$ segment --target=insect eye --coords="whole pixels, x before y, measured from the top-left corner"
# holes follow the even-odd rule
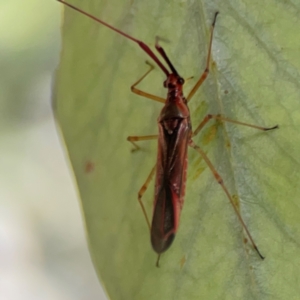
[[[167,85],[166,79],[163,83],[163,85],[166,89]]]
[[[183,85],[185,81],[184,80],[183,78],[179,78],[178,80],[178,84]]]

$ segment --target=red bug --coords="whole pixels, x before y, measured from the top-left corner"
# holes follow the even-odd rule
[[[261,130],[266,131],[278,128],[278,126],[267,128],[249,124],[225,118],[220,115],[206,115],[195,131],[192,131],[189,108],[188,103],[207,77],[209,69],[214,27],[218,13],[216,11],[211,28],[211,33],[209,47],[206,64],[206,68],[186,98],[184,97],[182,89],[185,80],[179,75],[164,50],[159,44],[158,38],[156,41],[155,47],[169,68],[170,72],[148,46],[142,42],[88,13],[62,0],[57,0],[60,2],[98,22],[139,45],[142,49],[159,67],[165,74],[167,78],[164,82],[164,87],[168,89],[167,97],[166,99],[147,93],[136,88],[136,87],[154,68],[149,62],[150,69],[135,83],[131,87],[132,92],[155,101],[163,103],[164,105],[158,119],[158,125],[159,131],[158,135],[138,136],[130,136],[126,139],[135,146],[135,150],[139,148],[135,141],[158,139],[158,149],[156,166],[152,169],[146,181],[138,193],[138,199],[150,230],[152,247],[158,255],[156,266],[158,266],[160,255],[170,247],[178,229],[180,216],[184,201],[187,169],[187,152],[188,146],[192,147],[203,157],[218,183],[220,184],[228,198],[241,224],[250,240],[253,247],[262,260],[264,258],[258,249],[235,204],[232,197],[223,182],[223,180],[203,150],[193,142],[192,137],[199,133],[209,120],[214,119],[246,126]],[[156,169],[155,192],[153,214],[151,226],[142,201],[142,197],[148,186],[155,172]]]

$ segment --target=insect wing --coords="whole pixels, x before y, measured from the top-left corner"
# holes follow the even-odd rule
[[[190,125],[188,119],[176,119],[177,125],[175,129],[171,134],[164,126],[164,122],[159,123],[158,157],[157,162],[155,193],[155,197],[153,215],[151,230],[151,241],[153,248],[157,253],[161,253],[168,249],[174,238],[178,227],[180,214],[182,207],[184,198],[187,164],[187,150],[190,132]]]

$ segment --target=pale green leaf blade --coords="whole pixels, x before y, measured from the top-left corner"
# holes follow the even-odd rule
[[[279,124],[280,129],[272,132],[261,132],[241,126],[211,122],[195,140],[205,151],[223,178],[230,192],[239,204],[245,222],[266,259],[261,261],[248,243],[235,214],[225,195],[198,153],[190,149],[186,199],[177,236],[172,247],[161,257],[161,268],[155,268],[156,256],[150,245],[148,229],[137,200],[137,193],[155,163],[156,155],[156,142],[142,142],[143,151],[131,153],[131,145],[125,140],[128,135],[145,135],[157,133],[156,120],[162,105],[130,93],[130,86],[148,69],[144,62],[148,57],[133,43],[70,9],[65,10],[62,57],[56,80],[55,112],[61,127],[80,192],[90,248],[96,269],[111,299],[298,299],[300,254],[299,245],[299,167],[300,139],[298,131],[300,123],[300,102],[299,82],[300,76],[299,2],[274,0],[260,1],[132,1],[71,1],[153,47],[156,35],[170,40],[164,46],[176,68],[184,78],[192,76],[198,78],[204,69],[209,37],[209,29],[215,10],[220,12],[213,43],[213,66],[208,78],[189,105],[194,129],[207,113],[221,113],[229,118],[264,126]],[[145,91],[165,98],[166,93],[162,86],[164,76],[157,67],[140,86]],[[151,214],[154,188],[152,183],[144,198],[147,210]],[[194,83],[195,78],[186,84],[186,91],[190,90]]]

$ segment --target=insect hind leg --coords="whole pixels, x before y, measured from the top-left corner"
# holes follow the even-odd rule
[[[258,248],[243,219],[240,213],[235,204],[233,199],[224,183],[222,178],[215,168],[210,160],[201,148],[195,144],[191,139],[189,142],[189,146],[195,149],[203,158],[211,171],[212,172],[215,179],[219,184],[225,193],[237,216],[239,221],[241,224],[246,233],[249,238],[252,245],[254,249],[263,261],[264,257],[260,252]]]
[[[156,167],[156,164],[151,170],[151,171],[146,180],[140,189],[138,193],[138,201],[140,205],[148,226],[149,230],[151,230],[151,227],[150,222],[148,217],[143,203],[142,198],[148,187],[154,175]]]

